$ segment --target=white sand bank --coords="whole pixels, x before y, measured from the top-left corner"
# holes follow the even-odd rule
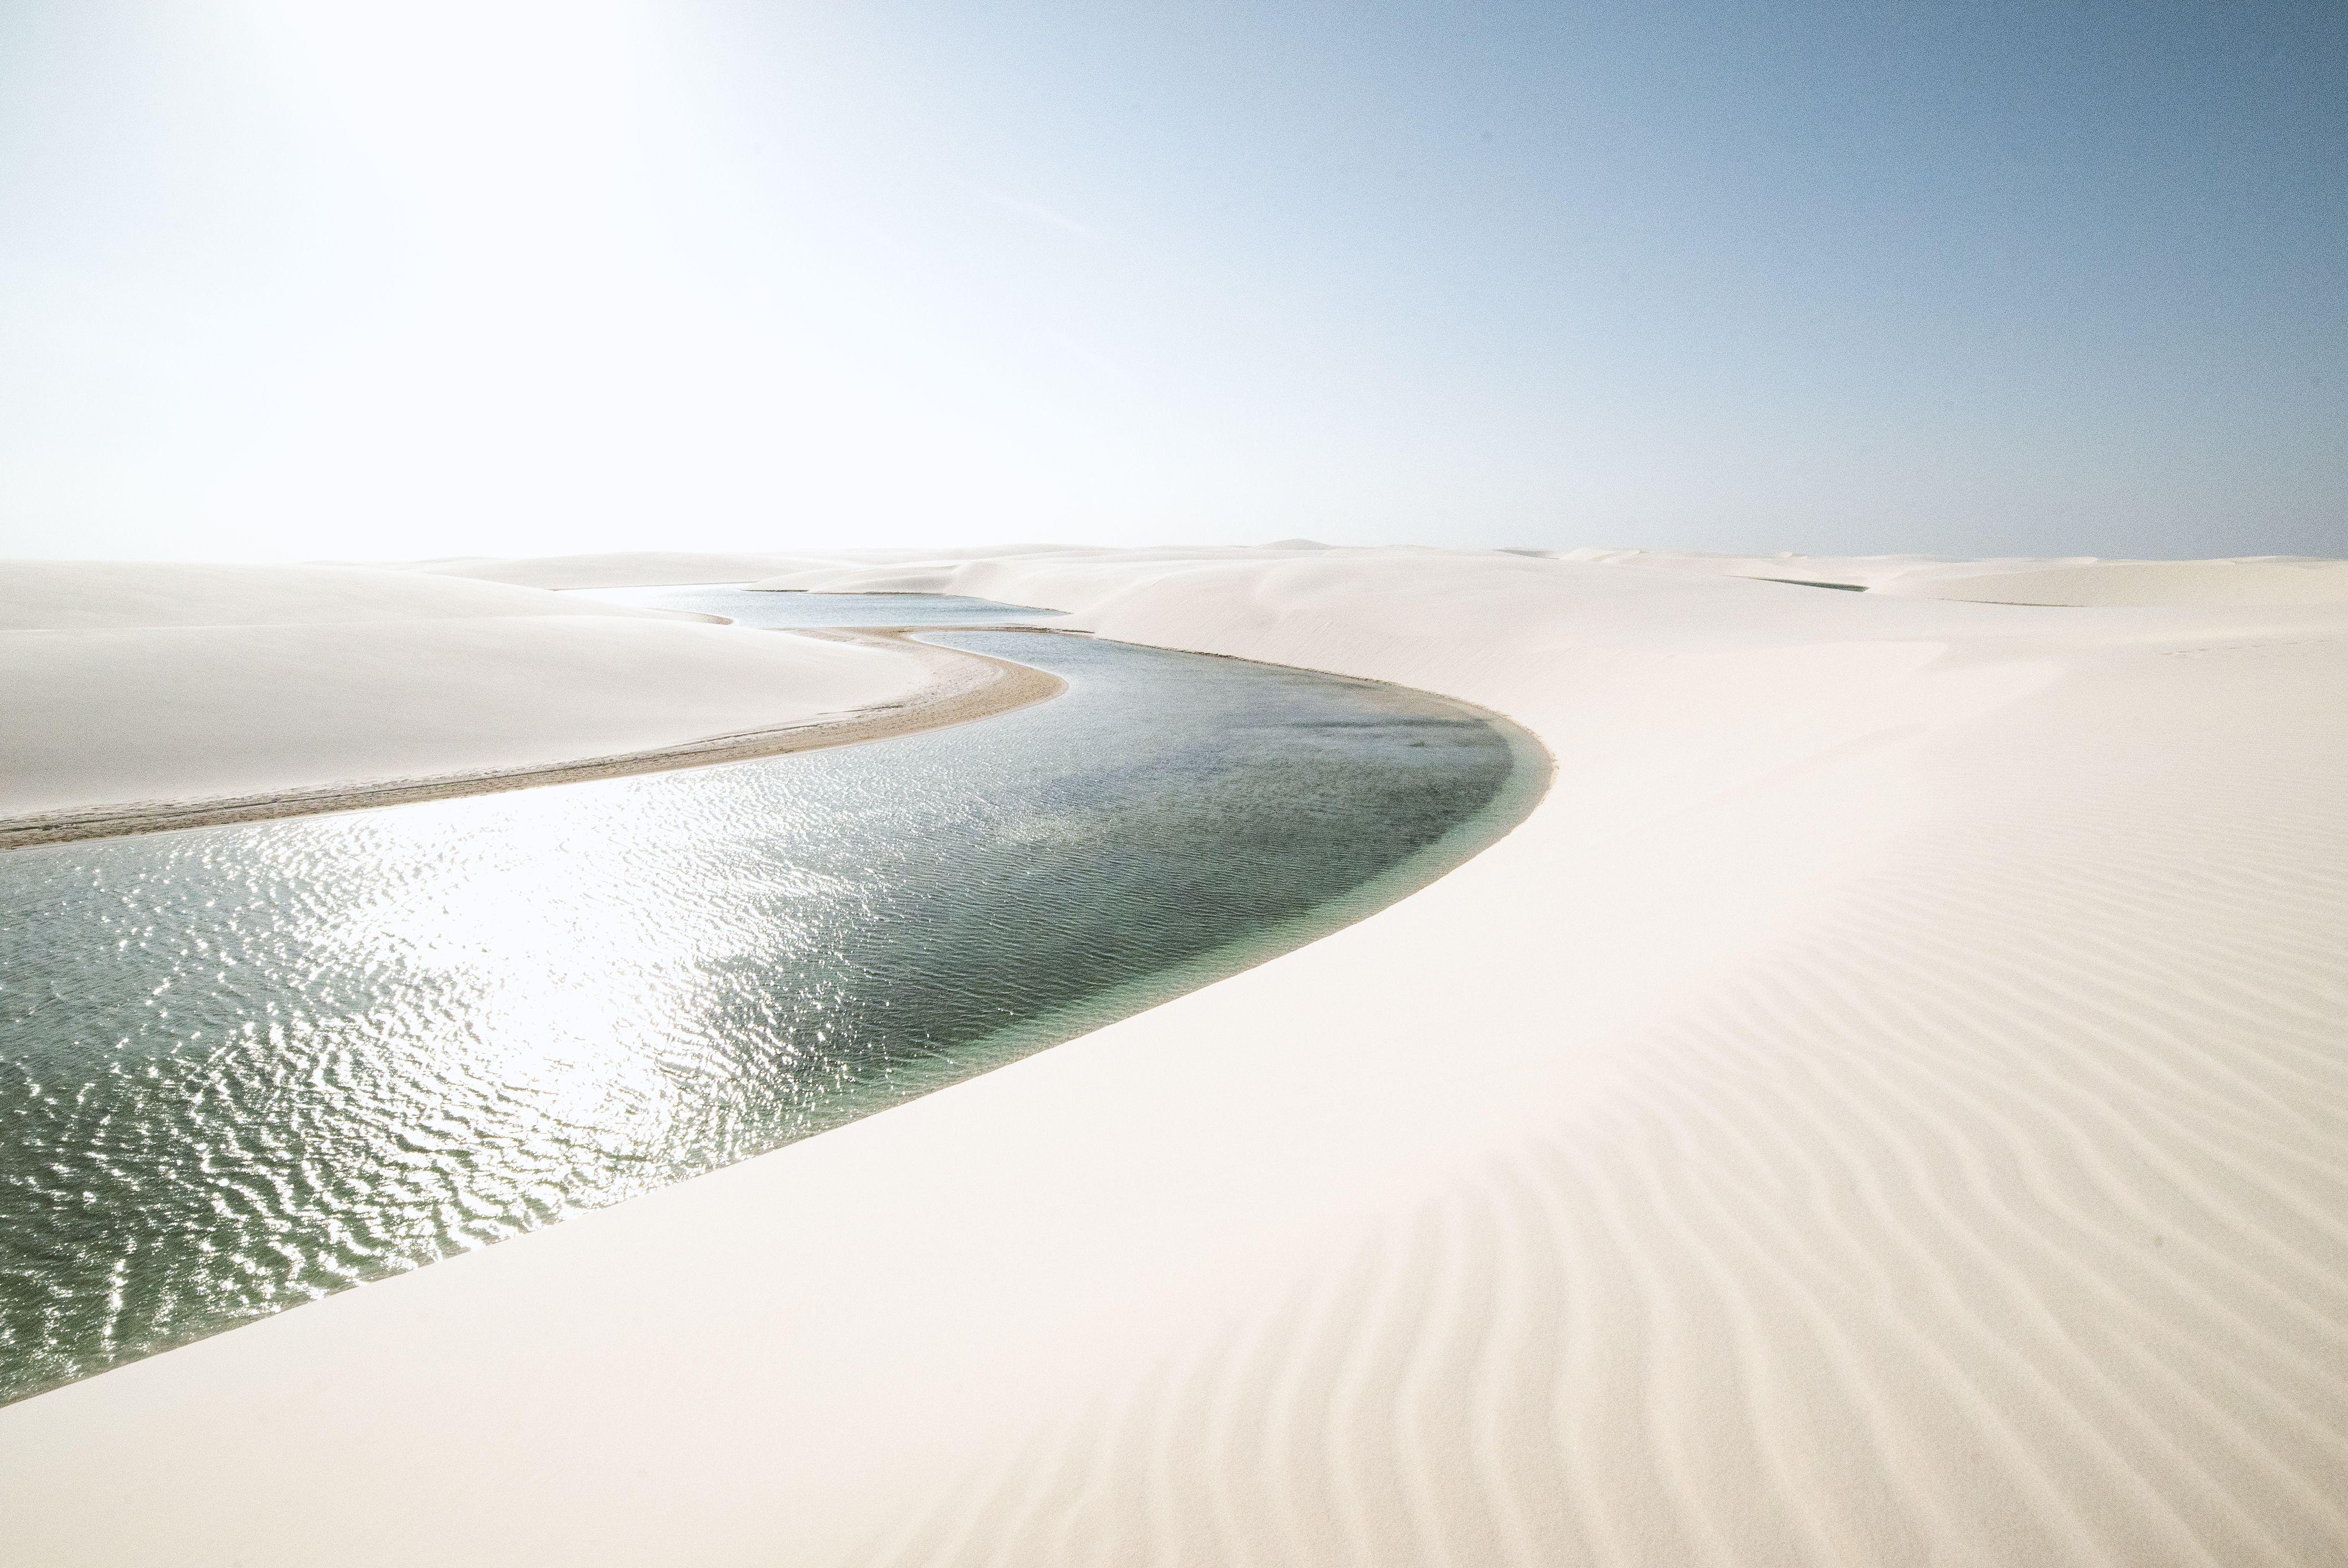
[[[359,567],[27,561],[0,561],[0,631],[348,624],[358,622],[585,616],[662,620],[680,619],[666,612],[616,607],[495,583]]]
[[[1504,843],[1401,905],[1286,958],[1000,1072],[699,1181],[0,1409],[0,1514],[26,1562],[314,1563],[2322,1563],[2348,1557],[2348,613],[2338,607],[2059,610],[1944,602],[1499,555],[1334,551],[1189,561],[1086,552],[897,569],[963,592],[1072,610],[1107,634],[1394,679],[1502,709],[1541,734],[1560,764],[1551,794]]]
[[[0,835],[40,818],[104,816],[160,806],[524,770],[673,748],[752,731],[776,731],[914,700],[940,679],[937,658],[900,646],[827,641],[717,625],[491,583],[348,568],[204,568],[5,563],[0,574]]]

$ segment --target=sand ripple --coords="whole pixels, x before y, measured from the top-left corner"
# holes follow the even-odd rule
[[[2280,1565],[2348,1563],[2348,825],[2336,806],[2246,775],[2228,755],[2123,752],[2108,767],[2165,769],[2158,814],[2074,755],[2053,723],[2017,733],[2016,778],[1964,819],[1910,835],[1807,927],[1623,1049],[1602,1090],[1569,1084],[1410,1207],[1365,1214],[1237,1315],[1196,1326],[1138,1374],[1107,1379],[1090,1404],[1003,1449],[870,1555],[872,1563],[1688,1564],[1944,1563]],[[2060,799],[2028,785],[2033,744],[2075,784]]]

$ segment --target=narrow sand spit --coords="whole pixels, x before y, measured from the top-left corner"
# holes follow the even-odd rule
[[[1477,702],[1527,724],[1557,758],[1552,791],[1511,836],[1432,886],[1320,943],[996,1073],[703,1179],[0,1409],[0,1516],[26,1563],[2180,1564],[2348,1560],[2348,608],[2338,602],[2011,606],[1739,579],[1845,580],[1868,563],[1574,562],[1502,553],[1297,551],[1030,551],[981,560],[810,559],[773,586],[944,589],[1064,609],[1101,635],[1385,678]]]
[[[747,760],[872,741],[988,718],[1057,694],[1066,685],[1059,678],[1025,665],[914,641],[904,628],[862,628],[787,634],[908,652],[932,675],[929,682],[909,696],[799,722],[603,756],[460,772],[419,778],[391,778],[243,795],[110,804],[0,818],[0,848],[345,810]]]
[[[853,633],[777,633],[562,597],[539,589],[348,568],[205,568],[17,563],[0,569],[0,676],[13,698],[0,712],[0,847],[334,810],[723,762],[844,744],[981,718],[1054,694],[1060,682],[1032,669],[864,628]]]

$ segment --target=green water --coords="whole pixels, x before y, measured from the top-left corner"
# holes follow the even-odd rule
[[[0,1401],[603,1205],[828,1129],[1047,1045],[1313,938],[1422,884],[1515,823],[1546,778],[1546,761],[1524,735],[1482,713],[1424,694],[1317,674],[1040,633],[964,631],[940,640],[1040,665],[1071,682],[1062,698],[978,723],[878,743],[697,770],[349,813],[8,852],[0,867]]]

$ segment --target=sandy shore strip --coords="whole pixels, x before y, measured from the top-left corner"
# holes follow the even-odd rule
[[[1045,692],[1034,672],[902,638],[792,634],[512,584],[381,569],[0,561],[0,844],[26,844],[418,799],[841,744],[1004,710]]]
[[[932,676],[929,684],[911,696],[846,713],[601,757],[458,773],[425,778],[376,780],[244,796],[175,802],[144,802],[0,818],[0,849],[373,807],[549,784],[640,774],[854,744],[973,722],[1046,700],[1066,689],[1061,678],[1024,664],[915,641],[919,628],[861,628],[780,633],[910,651]]]
[[[2258,601],[2271,572],[2091,573],[2096,606],[2006,604],[1787,586],[1878,572],[1866,563],[1758,559],[1752,582],[1705,561],[1570,561],[1495,552],[1294,549],[814,559],[775,587],[927,588],[1061,609],[1097,635],[1398,682],[1507,713],[1557,758],[1551,790],[1515,833],[1428,887],[1321,942],[994,1073],[702,1178],[0,1409],[0,1510],[15,1555],[41,1563],[736,1563],[1709,1564],[2303,1564],[2348,1561],[2348,604]]]

